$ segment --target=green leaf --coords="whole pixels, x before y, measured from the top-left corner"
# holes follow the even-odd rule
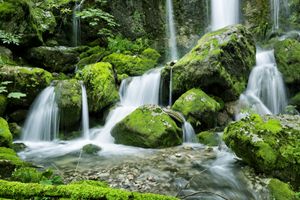
[[[4,81],[0,83],[2,85],[7,85],[13,82],[11,81]]]
[[[26,97],[26,94],[19,92],[13,92],[9,93],[7,97],[10,98],[14,98],[19,99],[23,97]]]

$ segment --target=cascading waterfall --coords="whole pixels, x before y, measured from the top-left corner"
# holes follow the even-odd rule
[[[22,131],[22,139],[26,141],[50,141],[54,140],[58,138],[59,124],[59,111],[58,106],[56,102],[55,92],[53,86],[48,86],[50,87],[45,88],[35,101],[32,106],[29,114],[25,122],[24,127]]]
[[[184,122],[182,126],[183,132],[183,141],[186,143],[197,143],[198,141],[197,137],[196,136],[195,132],[191,124],[184,119]]]
[[[212,13],[211,20],[211,28],[212,30],[216,30],[222,28],[226,26],[235,24],[239,23],[239,0],[212,0],[211,3],[211,9]]]
[[[178,59],[178,54],[176,36],[176,29],[174,21],[174,16],[173,5],[172,0],[166,0],[166,9],[167,27],[167,31],[166,35],[168,36],[168,40],[169,54],[170,54],[168,59],[166,60],[170,60],[173,61]],[[170,76],[169,95],[169,106],[173,105],[172,104],[172,76],[173,78],[172,71],[172,65],[170,71]]]
[[[267,114],[278,114],[283,112],[287,104],[286,92],[283,80],[280,72],[278,71],[275,59],[273,50],[258,52],[256,56],[256,66],[252,71],[250,75],[248,83],[247,90],[241,95],[240,100],[242,107],[246,106],[246,108],[249,107],[257,113],[262,115]]]
[[[112,129],[117,123],[123,119],[137,108],[140,106],[147,104],[159,104],[160,77],[161,79],[161,68],[151,70],[151,71],[141,76],[131,78],[123,80],[121,85],[120,92],[120,98],[121,100],[119,104],[114,110],[110,112],[108,116],[104,127],[100,131],[97,135],[96,140],[100,143],[113,143],[114,140],[110,133]]]
[[[72,37],[73,42],[73,46],[77,46],[80,45],[81,41],[81,30],[80,17],[79,17],[75,14],[80,11],[81,11],[82,4],[83,4],[85,0],[81,0],[81,1],[79,4],[76,0],[73,10],[72,19],[72,32],[73,36]]]
[[[279,20],[281,12],[282,8],[281,10],[282,4],[285,9],[286,14],[288,15],[288,1],[286,0],[270,0],[272,10],[273,24],[273,31],[278,30],[280,28],[280,24]]]
[[[81,83],[82,95],[82,134],[84,138],[88,140],[89,138],[90,140],[89,131],[89,121],[88,104],[86,90],[86,89],[83,83]]]

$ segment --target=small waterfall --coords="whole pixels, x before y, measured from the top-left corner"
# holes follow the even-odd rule
[[[73,42],[73,46],[77,46],[80,45],[81,41],[81,30],[80,17],[77,17],[76,14],[77,12],[81,11],[82,4],[83,4],[85,0],[81,0],[81,1],[79,4],[76,0],[73,10],[72,19],[72,34],[73,34],[72,38]]]
[[[141,76],[131,78],[123,80],[121,84],[120,93],[120,98],[121,100],[118,106],[114,110],[110,112],[106,120],[105,126],[101,130],[95,139],[101,143],[113,143],[114,140],[110,133],[112,129],[117,123],[123,119],[137,108],[140,106],[147,104],[159,104],[159,95],[161,72],[161,68],[151,70],[151,71]]]
[[[53,86],[49,86],[41,92],[41,93],[34,102],[30,110],[30,112],[25,122],[24,127],[22,131],[22,139],[26,141],[49,141],[54,140],[58,138],[59,124],[59,111],[58,106],[56,102],[55,92]]]
[[[83,83],[81,84],[82,94],[82,134],[84,138],[88,140],[89,138],[90,140],[89,131],[89,120],[88,105],[87,98],[86,89]]]
[[[256,56],[256,65],[253,69],[250,75],[247,88],[243,95],[241,95],[240,100],[242,106],[250,107],[256,112],[262,115],[267,114],[278,114],[283,112],[287,104],[286,93],[284,83],[282,79],[281,73],[278,71],[275,59],[273,50],[258,52]]]
[[[198,143],[198,139],[197,138],[194,130],[191,124],[188,122],[183,118],[184,120],[184,122],[182,126],[183,132],[183,139],[184,143]]]
[[[226,26],[235,24],[239,23],[239,0],[212,0],[211,3],[211,14],[212,12],[211,21],[211,28],[212,30],[216,30],[222,28]]]
[[[167,32],[169,49],[170,53],[170,58],[167,60],[177,60],[178,58],[178,54],[176,38],[176,30],[175,26],[174,19],[173,5],[172,0],[166,0],[166,6],[167,24]]]
[[[281,9],[282,5],[281,7],[282,4],[285,9],[285,12],[288,16],[288,0],[270,0],[272,10],[273,24],[273,31],[278,30],[280,26],[279,17],[280,19]]]

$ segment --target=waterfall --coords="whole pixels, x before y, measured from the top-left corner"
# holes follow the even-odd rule
[[[150,71],[141,76],[126,79],[122,81],[120,89],[120,98],[121,100],[119,104],[115,109],[110,112],[107,118],[104,126],[97,135],[96,140],[102,143],[113,143],[114,140],[110,133],[112,129],[117,123],[123,119],[137,108],[140,106],[147,104],[159,104],[160,77],[161,79],[161,67]]]
[[[191,124],[188,122],[183,118],[184,120],[184,122],[182,126],[183,132],[183,141],[186,143],[197,143],[198,141],[198,140],[196,136],[195,132]]]
[[[170,58],[167,60],[177,60],[178,58],[178,54],[176,38],[176,30],[175,26],[174,19],[173,5],[172,0],[166,0],[166,6],[167,24],[167,32],[169,49],[170,53]]]
[[[211,3],[211,12],[212,10],[211,23],[212,21],[211,28],[212,30],[216,30],[222,28],[226,26],[235,24],[239,23],[239,0],[212,0]]]
[[[49,141],[54,140],[58,138],[59,124],[59,111],[57,103],[56,103],[54,87],[53,86],[49,86],[41,92],[41,93],[34,102],[30,109],[30,111],[25,123],[24,127],[22,131],[22,139],[26,141]]]
[[[87,98],[86,89],[83,83],[81,84],[82,94],[82,134],[85,139],[90,139],[89,132],[89,120],[88,105]]]
[[[83,4],[85,0],[81,0],[81,1],[79,4],[76,0],[73,10],[72,19],[72,31],[73,37],[72,35],[73,45],[76,46],[80,45],[81,41],[81,30],[80,17],[77,17],[75,13],[81,11],[82,4]]]
[[[244,106],[249,107],[257,113],[262,115],[267,114],[278,114],[283,112],[287,104],[286,92],[283,80],[280,72],[278,71],[275,59],[273,50],[266,51],[262,51],[257,53],[256,58],[256,65],[253,69],[250,75],[247,88],[245,92],[241,95],[240,100],[242,107]]]
[[[278,30],[280,26],[279,17],[280,19],[281,7],[281,0],[270,0],[272,10],[273,24],[273,31]],[[288,16],[288,1],[286,0],[282,0],[282,3],[285,8],[285,11]]]

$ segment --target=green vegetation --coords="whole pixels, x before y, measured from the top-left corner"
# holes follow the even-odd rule
[[[13,141],[12,135],[9,129],[8,123],[2,118],[0,118],[0,147],[11,147],[12,145],[12,139]]]
[[[202,132],[198,134],[197,135],[198,138],[200,143],[210,146],[218,146],[220,144],[221,140],[220,136],[216,133],[213,131],[205,131],[203,132]]]
[[[296,196],[296,194],[290,187],[287,183],[284,183],[280,181],[277,179],[271,179],[268,184],[268,188],[270,192],[271,196],[272,199],[277,200],[299,200],[300,198]]]
[[[174,120],[165,112],[158,106],[147,105],[141,107],[137,109],[124,119],[116,125],[113,129],[111,134],[115,138],[115,142],[119,144],[123,144],[133,146],[148,148],[161,148],[174,146],[178,145],[182,143],[182,133],[181,129],[177,126]]]

